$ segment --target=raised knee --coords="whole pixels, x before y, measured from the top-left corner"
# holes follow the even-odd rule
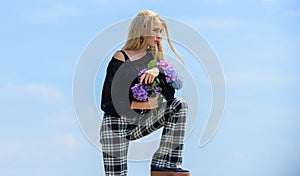
[[[185,99],[181,98],[174,98],[172,105],[173,103],[174,105],[175,109],[178,113],[179,110],[187,110],[188,108],[188,104]]]

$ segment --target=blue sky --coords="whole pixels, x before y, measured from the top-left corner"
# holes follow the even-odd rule
[[[194,130],[186,141],[184,167],[190,169],[193,175],[224,176],[252,175],[261,176],[298,176],[300,172],[300,95],[299,91],[300,79],[299,67],[300,63],[300,31],[300,0],[261,0],[245,1],[223,0],[190,0],[179,2],[164,0],[159,2],[151,1],[120,1],[112,0],[62,1],[38,0],[20,1],[13,0],[1,2],[0,45],[1,52],[0,77],[0,103],[1,107],[0,144],[0,174],[7,176],[60,176],[103,175],[102,157],[100,151],[89,142],[81,130],[74,112],[72,96],[72,83],[76,64],[80,55],[91,39],[100,31],[121,20],[131,18],[141,9],[151,9],[158,12],[163,16],[180,20],[190,25],[205,37],[214,49],[222,66],[226,82],[226,107],[220,127],[212,140],[203,149],[198,146],[199,138],[206,121],[206,111],[202,110]],[[148,174],[149,161],[129,162],[129,176]],[[209,102],[202,102],[208,107]],[[185,58],[188,66],[189,61]]]

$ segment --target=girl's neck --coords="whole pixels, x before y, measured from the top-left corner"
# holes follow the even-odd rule
[[[147,51],[147,45],[146,47],[136,50],[125,50],[125,51],[129,57],[131,61],[132,60],[137,60],[141,58],[145,55],[146,55]]]
[[[143,48],[136,50],[130,50],[138,54],[141,53],[146,53],[147,51],[147,47],[146,44]]]

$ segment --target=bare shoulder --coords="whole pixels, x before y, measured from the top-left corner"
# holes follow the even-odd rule
[[[125,62],[125,58],[122,52],[120,51],[119,51],[115,53],[113,57],[118,60]]]

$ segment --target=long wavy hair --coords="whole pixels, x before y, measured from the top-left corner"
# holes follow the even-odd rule
[[[169,45],[171,49],[181,62],[184,63],[183,59],[180,55],[176,50],[170,39],[169,34],[168,28],[166,20],[160,17],[159,14],[150,10],[141,10],[132,21],[129,30],[127,40],[125,44],[122,48],[122,49],[127,50],[138,50],[146,46],[148,42],[148,41],[151,37],[151,33],[155,25],[160,23],[163,26],[166,37]],[[164,54],[164,49],[162,44],[162,40],[159,40],[158,44],[157,42],[157,47],[150,47],[150,45],[147,49],[148,51],[152,51],[153,54],[155,59],[159,60],[163,60],[165,59]],[[143,33],[143,35],[140,34]]]

